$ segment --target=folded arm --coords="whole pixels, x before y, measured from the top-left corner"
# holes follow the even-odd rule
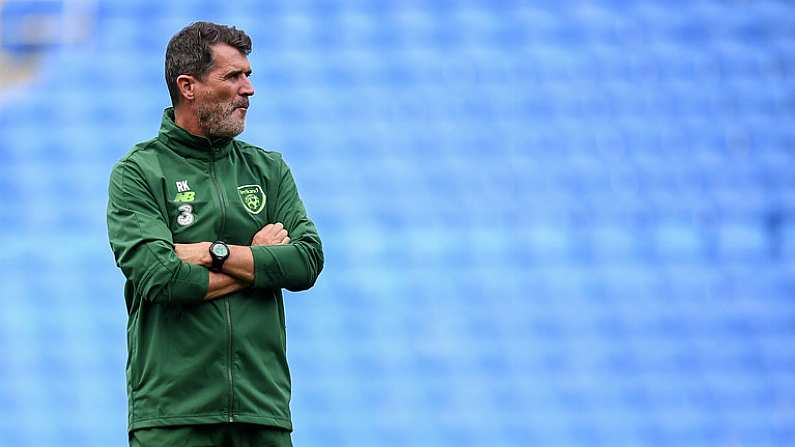
[[[306,290],[313,286],[323,268],[324,258],[321,242],[315,225],[309,218],[297,190],[292,174],[284,161],[280,159],[281,167],[281,176],[275,200],[274,221],[283,223],[290,237],[290,243],[281,245],[256,245],[251,247],[255,268],[254,287],[263,288],[285,288],[292,291]]]
[[[289,169],[282,160],[280,173],[281,177],[274,196],[276,204],[272,215],[278,223],[266,225],[254,236],[251,247],[230,245],[230,255],[223,265],[223,272],[240,280],[251,283],[255,288],[285,288],[292,291],[304,290],[313,286],[323,267],[324,260],[321,243],[314,224],[308,217]],[[209,241],[195,244],[177,245],[177,253],[181,260],[192,264],[208,267],[212,264],[209,254]]]
[[[255,271],[253,254],[250,246],[228,245],[231,253],[223,265],[223,275],[235,278],[247,284],[254,283]],[[200,242],[187,244],[175,244],[176,254],[178,258],[187,263],[203,266],[209,269],[212,265],[212,259],[209,252],[210,242]],[[291,242],[282,223],[267,224],[255,234],[251,246],[282,245]]]
[[[208,290],[203,300],[209,300],[227,295],[249,287],[251,285],[251,281],[246,281],[221,272],[212,272],[208,271],[209,278],[208,285]]]
[[[110,242],[117,264],[134,287],[136,294],[149,301],[156,302],[197,302],[218,297],[247,287],[250,283],[223,273],[213,273],[203,266],[184,262],[176,254],[172,236],[165,217],[144,179],[144,175],[133,162],[126,161],[114,166],[110,180],[107,219]]]

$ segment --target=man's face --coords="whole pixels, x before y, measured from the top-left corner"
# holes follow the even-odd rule
[[[199,124],[206,136],[212,139],[223,138],[230,138],[238,135],[245,129],[245,119],[249,102],[248,97],[254,94],[254,89],[249,79],[251,69],[247,57],[242,54],[234,47],[224,44],[218,44],[211,47],[213,55],[213,65],[203,80],[197,80],[196,100],[195,105]]]

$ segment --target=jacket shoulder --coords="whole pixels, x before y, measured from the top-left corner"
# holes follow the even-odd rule
[[[156,145],[157,139],[152,139],[138,143],[134,146],[122,157],[113,165],[110,173],[109,188],[112,198],[128,188],[128,186],[137,182],[145,182],[148,176],[147,173],[153,165],[153,163],[157,163],[156,150]]]
[[[159,142],[158,138],[154,138],[149,140],[143,141],[133,146],[124,156],[120,158],[116,165],[132,162],[133,163],[139,162],[157,155],[156,149]]]
[[[251,162],[263,165],[269,168],[281,168],[285,163],[283,159],[283,155],[279,152],[265,149],[240,140],[235,140],[235,142],[241,155],[247,158]]]
[[[143,141],[135,145],[123,156],[115,163],[112,169],[112,175],[117,174],[123,170],[131,170],[142,172],[149,170],[154,164],[159,163],[159,153],[162,153],[157,149],[160,143],[157,137],[149,140]]]

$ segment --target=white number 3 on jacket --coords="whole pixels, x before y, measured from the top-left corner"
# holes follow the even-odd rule
[[[192,224],[194,221],[193,209],[191,205],[187,204],[184,204],[180,206],[179,205],[178,210],[180,213],[177,217],[177,223],[182,226],[186,226]]]

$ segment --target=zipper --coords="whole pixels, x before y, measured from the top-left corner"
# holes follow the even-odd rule
[[[233,422],[234,394],[234,383],[232,371],[233,365],[233,353],[232,330],[231,309],[230,298],[224,298],[226,314],[227,331],[228,339],[228,358],[227,373],[229,385],[229,395],[228,399],[229,405],[228,422]],[[225,195],[217,179],[215,171],[215,149],[210,141],[210,173],[217,191],[219,200],[221,215],[221,223],[218,235],[222,238],[225,225]]]
[[[218,233],[219,237],[223,237],[224,232],[225,228],[225,222],[226,218],[225,214],[226,202],[225,195],[217,179],[215,172],[215,149],[210,142],[210,151],[211,155],[210,162],[210,173],[217,191],[219,200],[221,214],[220,227]]]
[[[230,300],[227,296],[225,300],[226,313],[228,330],[228,378],[230,387],[229,390],[229,406],[228,421],[233,423],[233,410],[234,402],[232,366],[232,330],[231,321]]]

